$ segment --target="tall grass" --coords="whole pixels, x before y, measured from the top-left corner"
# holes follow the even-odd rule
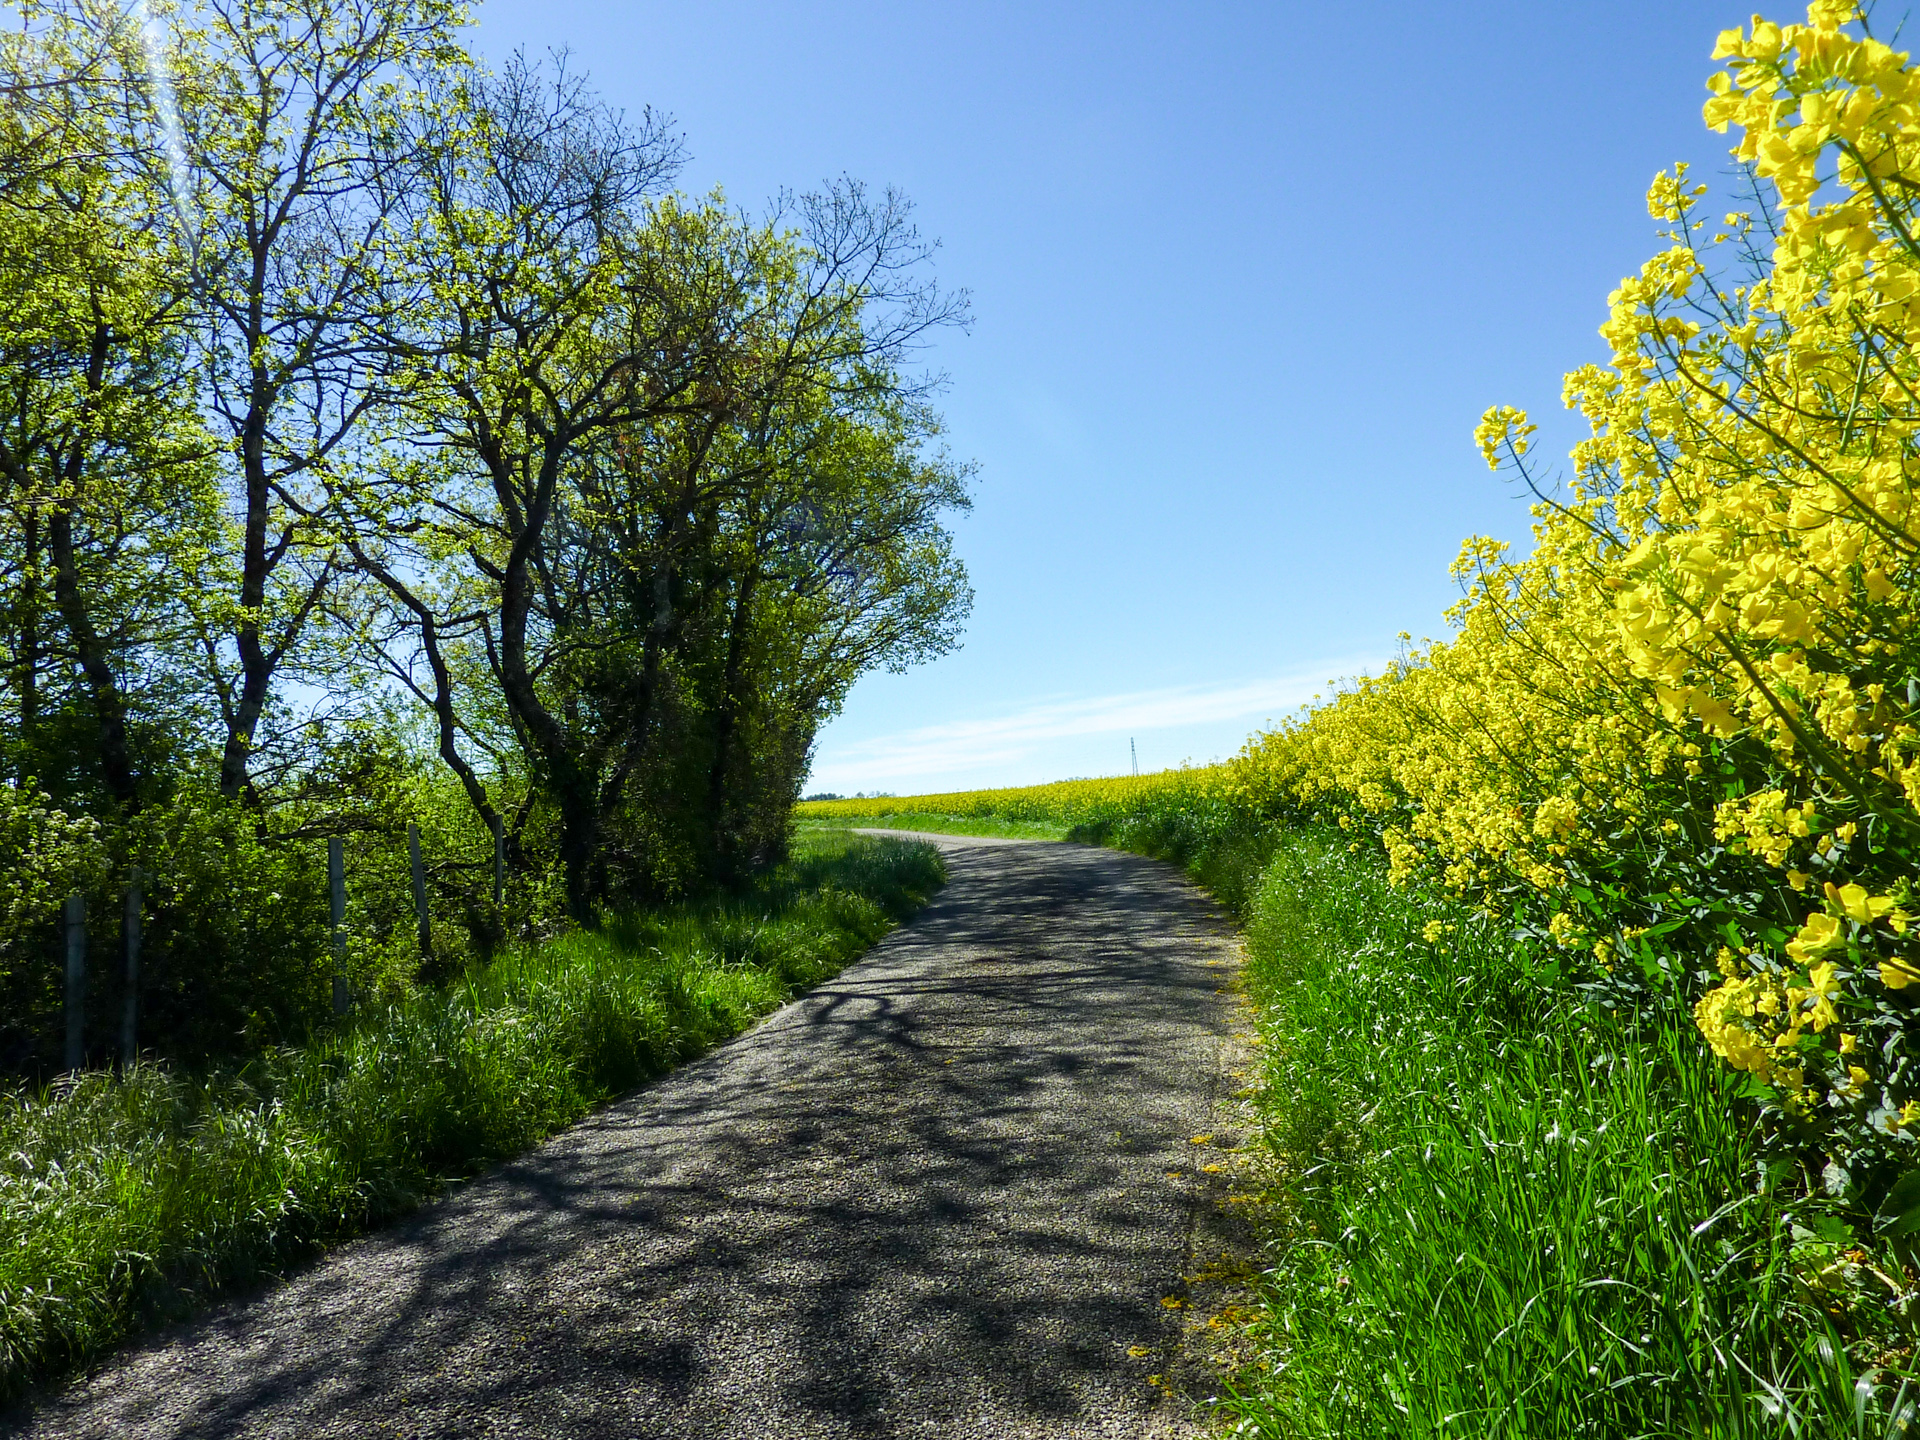
[[[604,1101],[739,1031],[805,986],[832,974],[920,905],[945,878],[931,847],[843,836],[810,838],[800,855],[744,898],[619,919],[607,928],[509,952],[450,987],[418,993],[295,1048],[265,1054],[237,1072],[198,1076],[143,1064],[124,1075],[90,1072],[46,1090],[0,1097],[0,1395],[98,1356],[140,1324],[182,1313],[222,1288],[264,1276],[411,1207],[445,1183],[538,1142]]]
[[[1904,1436],[1916,1415],[1911,1391],[1846,1348],[1792,1251],[1821,1236],[1820,1202],[1761,1161],[1731,1072],[1702,1054],[1697,1032],[1679,1006],[1638,1019],[1529,970],[1527,951],[1467,908],[1389,888],[1382,865],[1327,836],[1297,831],[1283,836],[1249,901],[1249,985],[1261,1018],[1263,1143],[1271,1164],[1272,1259],[1257,1336],[1267,1360],[1224,1405],[1237,1434],[1282,1437],[1841,1437]]]

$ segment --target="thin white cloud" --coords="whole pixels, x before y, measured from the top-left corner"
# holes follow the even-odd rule
[[[815,759],[812,783],[839,789],[863,789],[918,778],[999,772],[1006,776],[1037,753],[1078,737],[1114,734],[1136,735],[1241,722],[1230,734],[1243,738],[1257,723],[1285,716],[1327,689],[1329,680],[1361,673],[1377,673],[1386,663],[1382,656],[1357,656],[1323,662],[1309,670],[1227,685],[1164,688],[1093,697],[1049,698],[1001,715],[953,720],[827,749]]]

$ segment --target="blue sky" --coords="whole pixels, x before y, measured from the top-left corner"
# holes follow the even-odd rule
[[[487,0],[471,39],[483,56],[566,46],[615,104],[670,112],[692,152],[683,187],[720,187],[745,206],[843,174],[904,189],[940,248],[937,274],[974,295],[972,330],[943,338],[928,359],[952,380],[942,402],[955,455],[979,462],[975,509],[956,529],[978,598],[960,651],[906,674],[868,676],[821,735],[810,790],[917,792],[1125,772],[1133,738],[1143,770],[1222,756],[1338,676],[1381,664],[1401,631],[1435,635],[1454,593],[1446,568],[1468,533],[1525,540],[1526,507],[1481,464],[1470,433],[1487,405],[1530,408],[1556,454],[1575,438],[1558,400],[1561,373],[1605,354],[1596,335],[1609,290],[1658,246],[1642,197],[1654,172],[1680,158],[1718,174],[1728,145],[1698,119],[1716,32],[1746,20],[1752,0],[1582,0],[1578,3],[969,4]]]

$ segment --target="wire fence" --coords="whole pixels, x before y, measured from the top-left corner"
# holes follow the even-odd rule
[[[64,944],[64,1069],[70,1073],[85,1068],[87,1049],[86,1021],[90,937],[85,893],[76,891],[65,900],[62,913]],[[131,1064],[140,1056],[141,952],[146,876],[138,866],[133,866],[124,889],[124,905],[121,921],[121,976],[120,1033],[115,1054],[122,1065]],[[333,964],[332,997],[335,1016],[349,1014],[355,997],[348,965],[347,906],[347,872],[343,837],[327,839],[328,896]],[[424,960],[432,957],[432,927],[426,877],[418,825],[410,821],[407,827],[407,847],[419,951]],[[496,910],[503,904],[505,884],[505,835],[497,830],[493,838],[493,897]]]

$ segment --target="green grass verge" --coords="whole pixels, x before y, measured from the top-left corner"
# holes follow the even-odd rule
[[[1066,823],[1006,819],[990,816],[963,816],[926,812],[899,812],[876,818],[827,821],[801,818],[800,833],[861,828],[1000,838],[1059,840],[1067,838],[1070,828]]]
[[[0,1396],[97,1357],[142,1324],[184,1314],[221,1289],[263,1277],[412,1207],[445,1184],[537,1143],[608,1099],[734,1035],[805,987],[833,974],[922,904],[945,880],[940,856],[928,846],[823,833],[802,837],[795,856],[744,898],[622,918],[598,933],[578,933],[506,954],[459,983],[366,1013],[301,1047],[263,1056],[239,1072],[200,1076],[144,1065],[123,1076],[90,1072],[45,1091],[0,1097]]]
[[[1264,1075],[1258,1093],[1270,1179],[1271,1268],[1254,1337],[1266,1358],[1224,1406],[1239,1435],[1453,1437],[1880,1437],[1900,1435],[1913,1416],[1906,1391],[1845,1350],[1803,1275],[1824,1226],[1817,1201],[1788,1193],[1759,1158],[1733,1073],[1707,1056],[1682,1009],[1636,1020],[1530,970],[1527,951],[1468,907],[1389,888],[1381,863],[1324,834],[1285,834],[1248,902],[1249,989],[1260,1018]]]

